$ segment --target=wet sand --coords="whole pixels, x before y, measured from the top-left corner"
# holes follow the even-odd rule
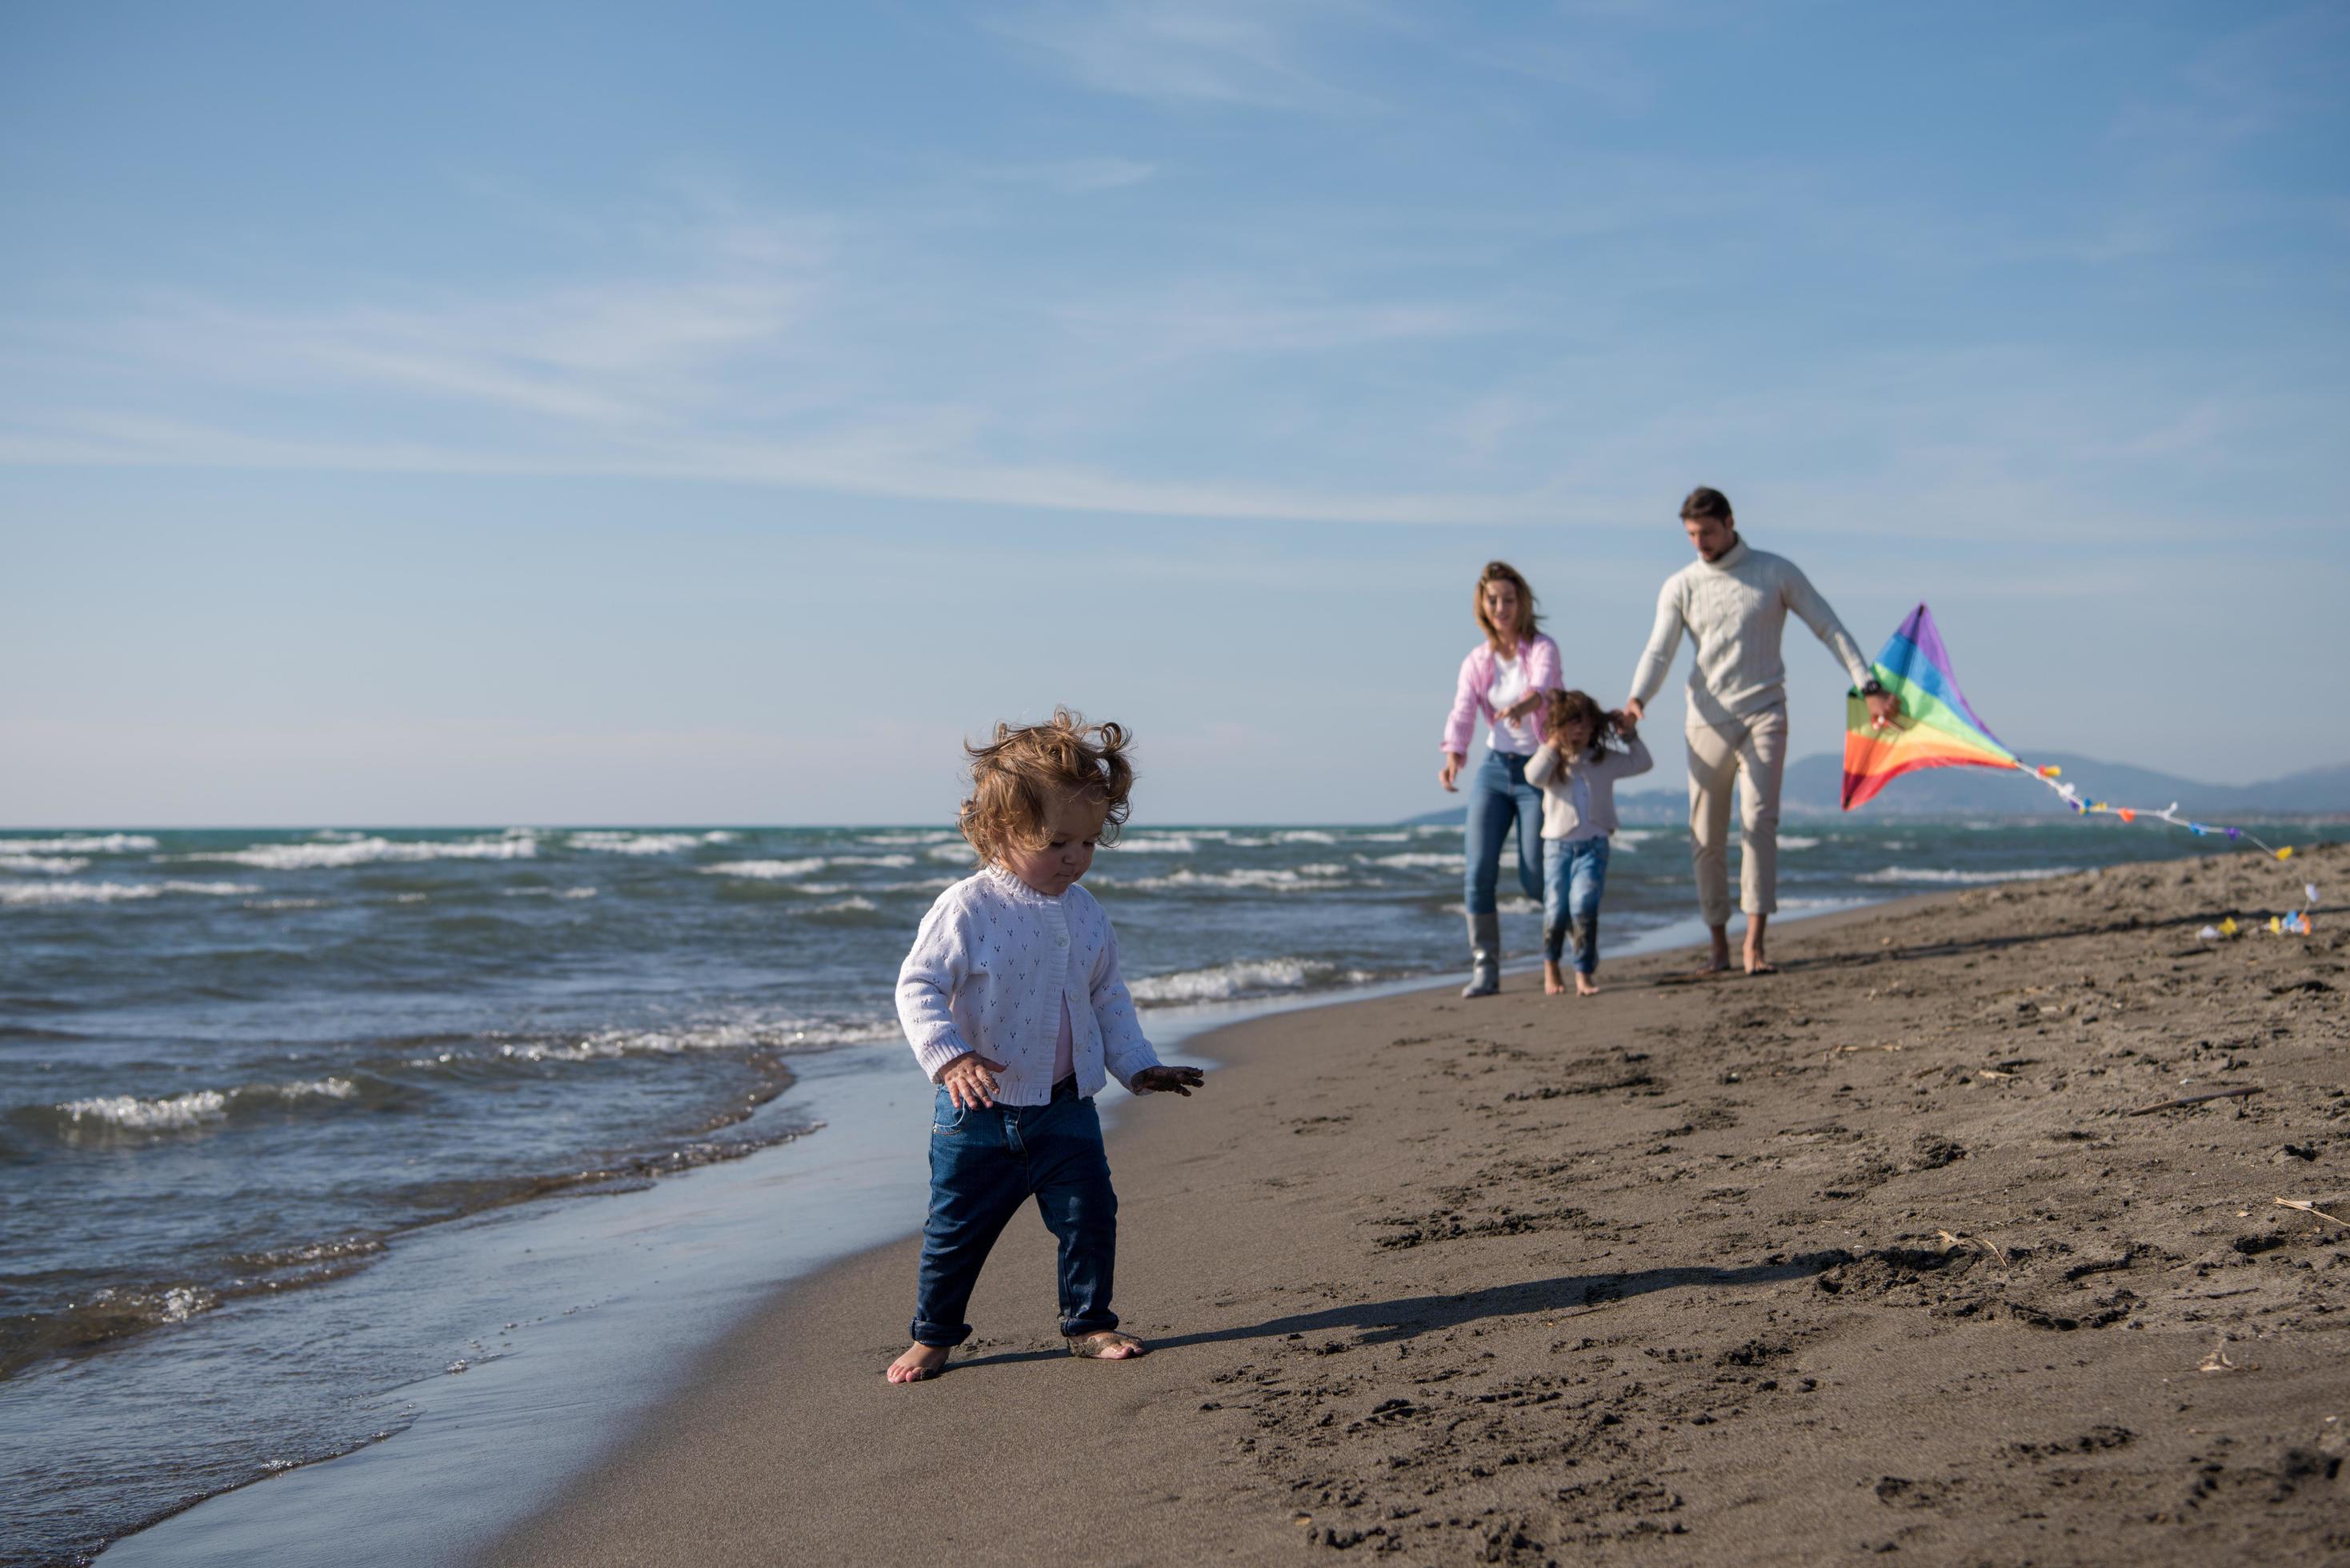
[[[1485,1002],[1431,992],[1267,1017],[1199,1042],[1221,1064],[1201,1096],[1138,1104],[1111,1137],[1122,1205],[1118,1307],[1155,1352],[1124,1366],[1071,1360],[1055,1334],[1050,1238],[1024,1218],[996,1251],[972,1312],[980,1333],[936,1383],[892,1388],[879,1372],[906,1342],[916,1244],[882,1247],[800,1282],[723,1341],[670,1400],[552,1508],[481,1555],[497,1564],[897,1561],[1284,1563],[1383,1554],[1402,1563],[1927,1561],[2066,1563],[2350,1562],[2350,1227],[2274,1203],[2310,1199],[2350,1221],[2350,1051],[2345,1051],[2350,912],[2321,912],[2314,938],[2197,939],[2207,919],[2282,910],[2350,873],[2339,846],[2282,866],[2237,855],[1984,888],[1783,928],[1778,977],[1686,981],[1687,952],[1610,966],[1602,997],[1547,999],[1525,978]],[[2136,1115],[2164,1101],[2234,1088],[2259,1092]]]

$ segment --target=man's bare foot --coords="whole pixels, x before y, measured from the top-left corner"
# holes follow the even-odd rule
[[[1546,995],[1558,995],[1565,992],[1566,985],[1559,965],[1555,961],[1545,960],[1544,967],[1544,988]]]
[[[896,1359],[887,1369],[886,1376],[891,1384],[903,1384],[929,1379],[941,1374],[949,1358],[949,1347],[930,1346],[916,1343]]]
[[[1768,961],[1762,950],[1750,944],[1744,951],[1744,971],[1750,976],[1774,974],[1779,972],[1776,966]]]
[[[1113,1331],[1101,1331],[1092,1334],[1069,1336],[1067,1342],[1071,1354],[1081,1358],[1119,1360],[1136,1357],[1145,1354],[1146,1346],[1136,1338]]]
[[[1594,977],[1578,971],[1575,976],[1575,987],[1576,995],[1584,997],[1594,996],[1600,993],[1600,989]]]

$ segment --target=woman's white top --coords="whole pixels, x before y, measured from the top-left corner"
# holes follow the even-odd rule
[[[1496,653],[1493,658],[1493,680],[1487,697],[1494,711],[1489,726],[1488,743],[1492,751],[1529,757],[1543,742],[1531,713],[1515,721],[1503,719],[1500,713],[1527,695],[1530,690],[1523,647],[1517,658],[1505,659]]]
[[[1004,1064],[994,1098],[1015,1106],[1051,1103],[1062,1007],[1066,1005],[1071,1033],[1070,1056],[1081,1095],[1092,1096],[1110,1075],[1130,1089],[1134,1074],[1159,1064],[1120,972],[1116,935],[1101,906],[1079,885],[1055,898],[1040,894],[1006,871],[991,867],[946,888],[926,914],[899,974],[896,997],[899,1019],[923,1072],[933,1079],[954,1058],[971,1051]]]

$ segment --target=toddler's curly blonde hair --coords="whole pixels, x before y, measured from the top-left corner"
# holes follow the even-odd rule
[[[1043,847],[1046,814],[1055,794],[1065,793],[1104,805],[1106,815],[1100,844],[1113,845],[1130,811],[1129,794],[1136,774],[1126,753],[1132,741],[1128,731],[1113,722],[1088,725],[1080,714],[1059,707],[1049,722],[1015,727],[999,722],[986,745],[967,744],[973,793],[961,804],[959,828],[983,862],[994,863],[1008,850]]]

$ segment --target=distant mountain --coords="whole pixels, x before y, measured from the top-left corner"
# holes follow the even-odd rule
[[[2308,770],[2246,786],[2206,784],[2154,770],[2065,753],[2027,753],[2035,763],[2052,763],[2092,798],[2157,810],[2176,802],[2183,813],[2201,819],[2350,815],[2350,763]],[[1901,775],[1859,811],[1865,816],[2035,816],[2064,814],[2068,810],[2054,794],[2030,777],[2001,770],[1959,767]],[[1788,815],[1839,815],[1843,763],[1840,754],[1820,753],[1788,764],[1782,809]],[[1684,821],[1689,806],[1676,756],[1659,754],[1656,785],[1618,793],[1619,815],[1634,823]],[[1456,806],[1406,818],[1408,824],[1458,824],[1464,820],[1465,807]]]

